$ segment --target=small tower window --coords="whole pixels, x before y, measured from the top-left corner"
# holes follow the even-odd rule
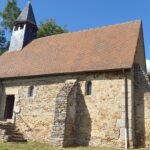
[[[20,29],[23,29],[24,28],[24,24],[21,24],[20,27]]]
[[[34,97],[35,89],[35,87],[34,86],[30,86],[28,90],[28,97]]]
[[[17,24],[14,28],[14,31],[17,31],[18,30],[18,26]]]
[[[88,95],[92,95],[92,82],[90,81],[89,80],[86,84],[86,86],[85,90],[86,90],[85,94]]]

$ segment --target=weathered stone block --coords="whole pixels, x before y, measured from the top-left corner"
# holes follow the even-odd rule
[[[116,126],[119,128],[124,128],[125,126],[125,119],[118,119],[117,122]]]

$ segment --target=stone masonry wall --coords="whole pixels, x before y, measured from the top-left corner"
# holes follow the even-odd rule
[[[148,77],[146,73],[146,64],[145,57],[144,42],[142,28],[139,34],[139,40],[138,38],[137,48],[134,61],[134,67],[133,71],[134,75],[134,106],[135,110],[134,115],[135,136],[135,138],[134,145],[137,147],[146,147],[150,146],[150,114],[150,83],[148,79]]]
[[[50,139],[50,134],[52,130],[53,120],[54,122],[55,101],[57,95],[63,86],[65,81],[66,80],[62,78],[59,82],[54,76],[54,78],[26,80],[9,81],[3,83],[6,89],[5,90],[5,94],[15,94],[15,106],[14,110],[17,109],[21,109],[21,111],[19,115],[17,115],[16,122],[16,124],[21,131],[28,140],[36,141],[45,142],[49,143]],[[35,86],[35,92],[34,97],[28,97],[28,90],[31,85]]]
[[[138,147],[150,147],[150,83],[148,77],[145,72],[145,70],[144,72],[141,66],[137,64],[134,67],[134,87],[135,109],[135,146]]]
[[[90,145],[91,146],[107,146],[120,147],[124,147],[125,139],[124,131],[125,125],[125,83],[123,73],[115,73],[105,73],[100,75],[96,74],[93,76],[88,76],[83,80],[79,82],[77,97],[77,104],[76,127],[76,144],[86,146]],[[128,101],[129,101],[128,105],[129,117],[129,140],[132,147],[132,110],[133,112],[132,103],[132,80],[130,76],[128,76]],[[85,89],[86,81],[92,81],[92,95],[85,96]]]
[[[67,117],[70,118],[75,114],[75,116],[70,119],[66,120],[65,125],[64,139],[64,143],[66,143],[68,139],[73,139],[75,145],[106,146],[120,147],[124,147],[125,108],[125,85],[124,76],[122,72],[112,72],[108,73],[91,73],[76,75],[69,75],[57,76],[45,77],[29,79],[23,79],[3,81],[3,85],[5,88],[5,94],[15,94],[15,105],[14,110],[21,109],[20,113],[17,118],[16,123],[19,129],[23,132],[27,139],[34,141],[45,142],[49,143],[52,136],[53,130],[55,123],[54,121],[56,109],[56,103],[58,96],[63,88],[65,84],[66,80],[77,79],[77,96],[76,100],[71,100],[74,96],[69,98],[67,106]],[[133,129],[132,124],[132,115],[133,111],[132,104],[132,76],[130,72],[127,74],[128,78],[128,107],[129,115],[129,139],[131,144],[133,137],[132,132]],[[85,95],[86,91],[86,85],[87,81],[92,81],[92,95]],[[28,89],[30,85],[35,85],[35,93],[34,97],[30,98],[28,96]],[[75,126],[73,126],[74,120],[75,118]],[[70,127],[66,124],[70,122]]]
[[[146,70],[146,61],[144,60],[146,60],[145,56],[144,43],[143,35],[142,26],[141,29],[139,33],[139,39],[138,37],[137,47],[135,55],[134,62],[135,64],[139,64],[145,72]]]
[[[51,135],[50,141],[53,145],[54,146],[73,146],[75,143],[75,125],[76,107],[76,80],[67,80],[65,83],[65,84],[61,90],[60,91],[56,98],[55,111],[54,121],[53,125],[53,129]]]

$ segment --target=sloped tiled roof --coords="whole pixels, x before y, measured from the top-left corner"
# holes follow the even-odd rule
[[[45,75],[71,73],[86,72],[119,69],[128,69],[132,67],[138,39],[139,33],[141,26],[141,21],[135,21],[131,22],[109,26],[77,32],[70,33],[66,33],[58,35],[50,36],[34,40],[20,51],[14,52],[7,52],[0,56],[0,78],[19,77]]]

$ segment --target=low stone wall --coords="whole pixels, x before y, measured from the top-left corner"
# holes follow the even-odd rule
[[[5,130],[4,129],[0,129],[0,143],[3,143],[7,141],[5,138]]]

